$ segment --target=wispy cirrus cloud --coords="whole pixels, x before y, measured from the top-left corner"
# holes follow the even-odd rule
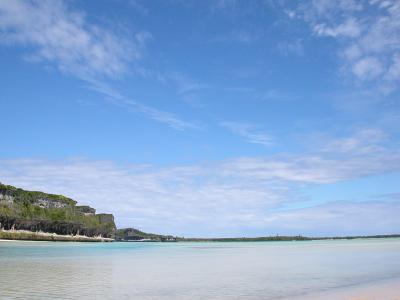
[[[316,34],[319,35],[323,36],[340,37],[354,37],[352,38],[358,37],[361,33],[361,27],[359,23],[357,22],[355,18],[349,18],[342,23],[332,27],[323,23],[319,23],[314,25],[313,29]]]
[[[320,151],[324,152],[337,153],[341,153],[351,155],[358,155],[364,153],[377,153],[381,151],[385,151],[384,143],[388,141],[388,135],[383,131],[379,129],[373,128],[365,128],[359,130],[352,135],[351,136],[339,137],[333,139],[329,137],[324,141],[322,140],[323,145],[319,145]]]
[[[202,128],[202,125],[192,122],[188,122],[181,119],[169,112],[161,110],[145,105],[126,96],[117,90],[112,86],[102,81],[95,81],[97,80],[91,82],[89,88],[94,90],[102,94],[111,102],[120,107],[136,112],[142,113],[147,117],[155,121],[165,124],[169,127],[176,130],[182,131],[191,129],[198,130]]]
[[[273,139],[269,134],[263,133],[257,131],[257,126],[251,124],[240,122],[229,122],[225,121],[220,123],[221,126],[229,130],[233,133],[238,135],[243,138],[249,143],[260,144],[264,146],[270,146],[274,144]]]
[[[285,233],[331,234],[339,231],[347,233],[381,233],[397,227],[399,207],[394,198],[378,204],[366,198],[370,202],[333,203],[301,209],[285,210],[283,204],[300,201],[298,192],[306,186],[323,185],[396,171],[400,171],[400,151],[385,147],[385,137],[378,130],[366,129],[351,136],[332,138],[325,149],[306,154],[285,154],[262,157],[245,157],[186,166],[163,166],[128,164],[121,165],[110,161],[97,161],[82,159],[72,159],[64,161],[30,159],[0,160],[0,180],[5,183],[16,185],[27,189],[40,190],[68,195],[83,203],[92,205],[103,211],[115,213],[119,226],[135,226],[146,230],[184,235],[240,234],[244,230],[268,234]],[[317,223],[320,230],[315,230]]]
[[[400,70],[400,3],[395,0],[380,1],[382,0],[364,1],[342,0],[338,1],[308,1],[300,3],[291,15],[302,19],[309,23],[315,36],[333,38],[339,43],[339,55],[343,61],[342,68],[356,80],[360,83],[374,84],[382,93],[390,93],[398,89]]]
[[[198,128],[195,124],[182,120],[172,113],[160,110],[124,96],[122,92],[116,89],[110,82],[120,79],[126,74],[132,71],[132,64],[139,62],[144,54],[147,43],[153,37],[148,31],[140,31],[133,33],[121,28],[120,32],[89,23],[84,12],[71,9],[65,1],[60,0],[48,1],[28,1],[16,0],[14,1],[0,1],[0,43],[10,46],[16,45],[25,47],[26,57],[31,62],[50,64],[55,67],[61,72],[80,79],[87,83],[90,88],[113,100],[114,103],[124,107],[129,106],[133,110],[142,114],[153,120],[166,124],[171,128],[179,130],[193,129]]]
[[[140,59],[147,40],[151,38],[151,34],[145,31],[134,34],[128,39],[110,30],[88,23],[83,12],[70,9],[64,1],[0,1],[0,18],[1,42],[8,44],[18,44],[26,47],[31,60],[41,62],[51,63],[61,71],[82,79],[102,77],[117,77],[125,73],[130,62]]]
[[[172,72],[168,74],[163,75],[165,79],[172,82],[176,87],[177,91],[177,95],[182,96],[206,89],[212,87],[208,84],[203,83],[193,79],[180,73],[174,72]]]
[[[165,124],[169,127],[173,129],[181,131],[188,130],[197,130],[202,129],[202,125],[192,122],[185,121],[177,117],[173,114],[165,111],[159,110],[149,106],[144,105],[140,103],[129,99],[125,99],[123,103],[124,106],[133,110],[144,114],[151,119]]]

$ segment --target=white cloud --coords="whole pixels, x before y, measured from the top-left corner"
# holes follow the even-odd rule
[[[105,161],[72,160],[63,162],[57,162],[34,160],[15,160],[13,161],[1,161],[0,176],[2,181],[27,188],[65,194],[73,197],[83,203],[87,203],[96,207],[101,211],[113,212],[116,216],[119,224],[127,226],[132,225],[148,230],[180,232],[185,232],[186,226],[199,227],[203,224],[218,227],[229,227],[230,222],[243,222],[242,217],[251,215],[276,202],[277,195],[273,195],[255,185],[249,186],[228,178],[220,179],[218,173],[213,173],[214,167],[193,166],[162,168],[136,165],[122,166]]]
[[[363,80],[369,80],[374,79],[380,75],[384,72],[384,68],[382,64],[377,58],[373,57],[366,57],[361,59],[356,62],[355,63],[352,68],[353,73],[360,79]]]
[[[324,1],[310,1],[302,2],[295,13],[309,23],[314,33],[318,36],[324,36],[334,38],[339,44],[339,53],[342,58],[343,69],[348,71],[358,83],[368,82],[369,88],[373,82],[379,91],[385,94],[398,90],[400,79],[398,75],[398,58],[400,54],[400,2],[396,0],[376,1],[354,1],[350,0]]]
[[[232,132],[244,138],[247,142],[256,144],[260,144],[265,146],[269,146],[273,145],[273,140],[271,136],[267,134],[258,132],[256,132],[256,129],[254,125],[246,123],[234,122],[221,122],[220,125],[228,129]]]
[[[316,34],[323,36],[340,37],[338,36],[352,37],[356,37],[360,35],[361,31],[360,25],[357,22],[354,18],[349,18],[343,23],[335,27],[330,27],[325,24],[316,24],[313,29]]]
[[[377,153],[385,151],[385,148],[381,145],[388,140],[387,134],[381,130],[375,129],[364,129],[359,131],[350,137],[347,137],[331,139],[329,142],[325,142],[325,145],[321,149],[322,151],[331,152],[341,153],[351,155],[355,155]]]
[[[60,71],[74,75],[82,79],[91,78],[99,76],[116,77],[127,71],[127,64],[140,58],[143,47],[151,35],[146,32],[140,32],[128,39],[118,36],[112,31],[88,23],[83,13],[71,10],[63,1],[16,1],[0,1],[0,21],[1,39],[3,43],[23,45],[34,48],[34,52],[30,55],[32,60],[52,62]]]
[[[119,226],[134,226],[150,231],[179,234],[213,235],[218,234],[240,233],[247,229],[253,232],[263,230],[274,233],[297,228],[303,233],[312,232],[317,224],[333,231],[341,226],[348,226],[349,230],[361,230],[358,223],[353,223],[353,218],[356,214],[354,207],[353,214],[345,208],[347,204],[332,217],[329,217],[332,211],[330,207],[285,212],[279,211],[285,203],[299,201],[299,189],[312,185],[327,184],[400,170],[400,153],[398,149],[392,150],[385,147],[386,136],[378,130],[367,129],[358,132],[353,136],[334,139],[327,143],[326,149],[303,155],[281,155],[266,157],[245,157],[210,163],[182,166],[121,165],[108,161],[93,161],[82,159],[75,159],[64,161],[55,161],[31,159],[0,160],[0,180],[5,183],[31,189],[63,194],[73,197],[81,203],[89,204],[104,212],[111,212],[115,214]],[[372,209],[366,211],[360,210],[359,222],[366,218],[383,223],[379,218],[383,209],[374,213],[373,206],[359,203],[360,209],[365,205]],[[398,219],[399,207],[393,205],[390,218],[385,215],[388,230],[395,228],[388,226]],[[365,233],[372,233],[374,228],[365,228]]]
[[[271,229],[284,234],[292,234],[298,232],[304,235],[332,236],[339,235],[396,234],[400,224],[400,220],[397,216],[400,212],[400,202],[396,201],[367,201],[365,202],[335,202],[307,208],[278,212],[273,215],[264,219],[264,221]]]

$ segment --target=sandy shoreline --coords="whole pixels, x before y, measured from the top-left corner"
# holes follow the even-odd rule
[[[303,300],[309,299],[310,300],[400,300],[400,278],[394,278],[375,282],[367,283],[358,285],[340,288],[333,290],[319,293],[315,294],[308,294],[301,297],[296,297],[296,299]]]
[[[8,230],[0,229],[0,240],[11,241],[60,241],[83,242],[111,242],[115,239],[100,237],[102,236],[94,237],[90,237],[82,235],[62,235],[54,233],[40,232],[42,231],[35,232],[23,230]]]

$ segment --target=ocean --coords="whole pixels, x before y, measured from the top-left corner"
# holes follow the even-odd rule
[[[317,293],[377,282],[400,277],[400,238],[384,239],[331,240],[317,241],[267,242],[228,242],[134,243],[130,242],[100,243],[44,242],[0,241],[0,299],[255,299],[292,299]]]

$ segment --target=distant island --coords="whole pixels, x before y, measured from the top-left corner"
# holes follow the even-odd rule
[[[339,239],[376,238],[400,237],[400,234],[387,235],[320,237],[288,236],[242,237],[238,238],[188,238],[148,233],[132,228],[117,229],[115,224],[113,215],[104,213],[97,214],[96,209],[86,205],[77,205],[77,201],[61,195],[50,194],[38,191],[29,191],[0,183],[0,239],[20,240],[62,241],[107,242],[117,241],[130,242],[148,241],[155,242],[246,242],[269,241],[297,241]]]

